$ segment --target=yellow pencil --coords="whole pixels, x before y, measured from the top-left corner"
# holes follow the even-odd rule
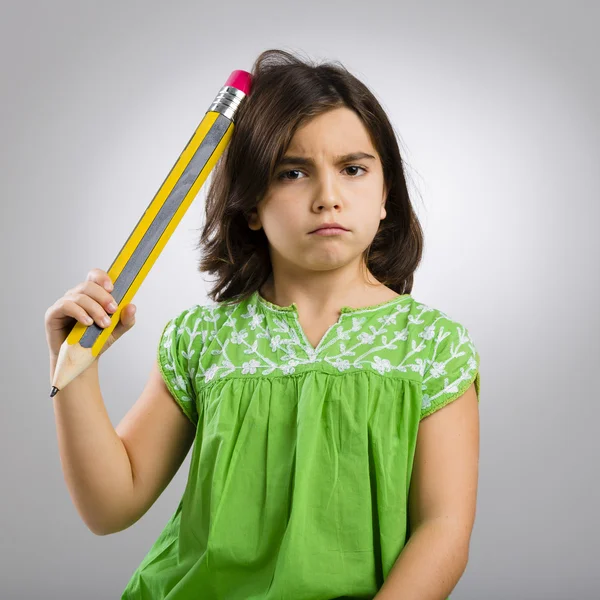
[[[118,305],[117,309],[110,317],[112,324],[104,329],[95,324],[87,326],[77,322],[60,348],[52,383],[51,398],[87,368],[96,358],[119,320],[122,307],[130,303],[136,292],[229,142],[233,131],[235,113],[250,91],[252,76],[246,71],[235,69],[221,89],[178,159],[107,272],[114,286],[111,293]]]

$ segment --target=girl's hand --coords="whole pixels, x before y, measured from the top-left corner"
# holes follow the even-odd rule
[[[116,303],[109,292],[114,288],[107,273],[101,269],[95,268],[89,272],[86,280],[68,291],[51,306],[47,310],[45,314],[45,326],[47,342],[51,358],[57,359],[62,344],[77,321],[89,327],[94,322],[101,327],[106,327],[111,323],[102,321],[117,310],[108,305],[112,302]],[[135,324],[135,305],[128,304],[121,309],[119,322],[113,330],[100,352],[99,356]]]

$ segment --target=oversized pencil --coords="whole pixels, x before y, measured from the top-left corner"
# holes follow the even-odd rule
[[[77,322],[60,348],[52,383],[51,398],[62,389],[94,361],[119,321],[122,308],[130,302],[211,171],[229,143],[234,127],[234,117],[239,107],[250,92],[252,77],[247,71],[234,70],[221,89],[178,159],[107,272],[114,286],[111,293],[119,308],[110,316],[111,325],[103,329],[94,323],[89,327]]]

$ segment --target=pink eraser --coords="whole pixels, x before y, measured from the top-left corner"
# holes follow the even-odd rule
[[[251,73],[243,70],[234,70],[229,77],[224,86],[229,86],[234,87],[239,90],[248,95],[250,92],[252,77]]]

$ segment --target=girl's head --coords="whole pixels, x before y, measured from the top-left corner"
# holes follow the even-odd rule
[[[333,64],[311,65],[283,50],[267,50],[260,55],[253,66],[252,90],[236,114],[234,131],[229,144],[215,167],[206,200],[206,220],[200,242],[202,254],[199,270],[218,275],[210,295],[212,301],[242,300],[260,288],[273,272],[273,265],[297,273],[323,272],[353,265],[364,273],[367,282],[370,274],[379,282],[402,294],[412,292],[413,275],[422,257],[423,234],[410,202],[402,161],[393,128],[380,105],[368,88],[341,66]],[[323,223],[333,221],[340,223],[349,231],[333,236],[320,236],[310,232]]]

